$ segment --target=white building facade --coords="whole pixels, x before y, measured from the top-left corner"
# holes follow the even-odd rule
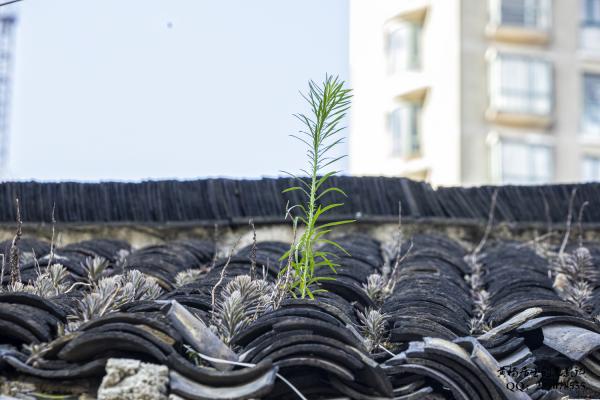
[[[350,39],[351,82],[354,92],[350,139],[350,169],[352,174],[403,176],[427,180],[436,185],[473,185],[490,183],[523,184],[600,180],[600,0],[351,0]]]

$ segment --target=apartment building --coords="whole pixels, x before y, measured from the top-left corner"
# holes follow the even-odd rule
[[[489,183],[526,184],[600,180],[600,0],[351,0],[350,31],[350,57],[351,79],[354,95],[349,146],[350,168],[352,174],[406,176],[427,180],[436,185],[473,185]]]

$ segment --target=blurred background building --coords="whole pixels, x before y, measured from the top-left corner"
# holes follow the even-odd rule
[[[600,179],[600,0],[400,0],[378,1],[350,0],[350,73],[355,96],[351,120],[350,155],[350,172],[354,174],[400,175],[429,180],[436,185],[499,183],[544,183]]]
[[[0,9],[0,176],[4,175],[8,159],[9,151],[9,117],[11,94],[11,77],[12,73],[15,30],[16,14],[10,7],[7,11]]]

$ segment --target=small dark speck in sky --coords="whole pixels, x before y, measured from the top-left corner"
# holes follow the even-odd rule
[[[167,22],[167,28],[171,29],[173,27],[173,23],[171,22]]]

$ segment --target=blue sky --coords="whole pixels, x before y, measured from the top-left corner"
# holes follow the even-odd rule
[[[47,180],[130,180],[216,176],[253,177],[277,175],[279,170],[295,171],[304,166],[304,150],[287,135],[301,128],[291,114],[305,109],[297,90],[305,89],[308,79],[322,79],[327,71],[348,79],[348,0],[25,0],[20,3],[15,60],[8,178]]]

